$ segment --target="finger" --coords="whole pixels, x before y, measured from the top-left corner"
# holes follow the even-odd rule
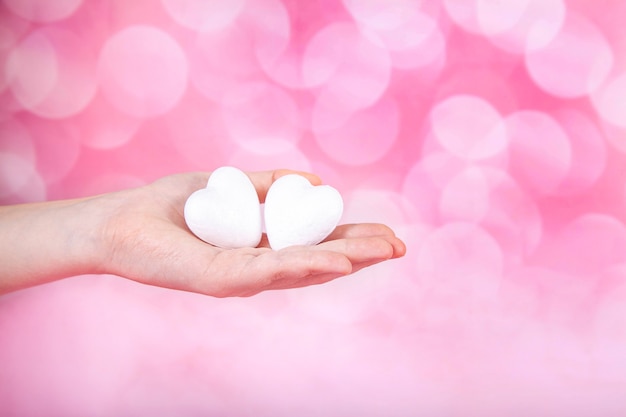
[[[191,172],[185,173],[175,174],[157,179],[157,180],[145,187],[155,188],[156,190],[152,191],[153,195],[165,197],[165,199],[176,200],[180,195],[188,196],[197,190],[205,188],[211,173],[209,172]]]
[[[394,254],[394,247],[387,239],[379,237],[367,237],[365,238],[341,239],[324,242],[316,246],[310,247],[313,250],[333,251],[342,254],[348,258],[353,265],[366,262],[387,260],[392,258]]]
[[[301,277],[296,280],[287,281],[287,280],[276,281],[271,288],[267,288],[262,291],[273,290],[279,290],[299,288],[323,284],[336,279],[349,275],[349,273],[320,273],[318,274],[309,275]]]
[[[356,264],[353,265],[352,273],[355,273],[361,270],[372,266],[381,263],[385,261],[386,260],[382,260],[378,259],[380,260],[373,260]]]
[[[293,174],[304,176],[313,185],[318,185],[322,184],[321,179],[316,175],[308,172],[295,170],[285,169],[278,169],[274,171],[274,180],[286,175]]]
[[[287,251],[267,251],[251,260],[235,275],[236,279],[230,281],[231,289],[238,295],[249,296],[264,290],[291,288],[309,285],[314,279],[327,280],[352,273],[352,264],[348,258],[341,253],[300,247],[300,249]]]
[[[294,174],[300,175],[306,178],[314,185],[318,185],[321,184],[321,179],[316,175],[311,173],[300,171],[285,169],[276,169],[278,170],[254,172],[248,174],[258,194],[260,202],[264,203],[267,192],[274,181],[279,178],[285,175]]]
[[[384,239],[380,238],[361,238],[357,239],[347,239],[328,242],[315,246],[303,247],[305,246],[297,246],[278,251],[288,254],[300,253],[305,251],[312,252],[320,251],[324,253],[329,252],[343,255],[351,262],[351,267],[350,274],[369,266],[388,260],[392,255],[393,248],[391,244]],[[279,289],[294,288],[321,284],[349,274],[345,271],[338,273],[327,270],[322,270],[300,277],[296,280],[283,279],[275,281],[271,289]]]
[[[400,239],[394,236],[394,237],[389,239],[389,242],[392,244],[394,251],[392,258],[393,259],[399,258],[404,256],[406,253],[407,247],[406,249],[406,244]]]
[[[334,230],[325,240],[325,241],[350,238],[373,237],[382,236],[395,236],[393,230],[384,224],[374,223],[359,223],[357,224],[345,224],[337,226]]]
[[[309,261],[311,266],[317,263],[322,267],[317,268],[308,266],[296,274],[286,274],[283,272],[280,277],[275,277],[271,285],[268,289],[283,289],[298,288],[313,285],[321,284],[337,278],[351,274],[353,269],[351,261],[345,256],[336,252],[326,251],[314,251],[307,247],[294,253],[282,254],[290,259],[294,258],[301,258]]]
[[[393,250],[392,258],[397,258],[405,255],[406,251],[406,246],[403,241],[396,237],[392,229],[383,224],[371,223],[364,223],[362,224],[348,224],[339,226],[326,238],[324,242],[328,242],[333,240],[377,237],[385,240],[392,246]]]

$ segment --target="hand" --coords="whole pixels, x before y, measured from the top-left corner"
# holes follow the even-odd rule
[[[101,271],[123,276],[147,284],[221,297],[232,296],[250,296],[265,290],[293,288],[323,283],[388,259],[404,256],[405,246],[388,227],[380,224],[356,224],[339,226],[324,242],[314,246],[296,246],[276,251],[270,249],[265,235],[257,248],[222,249],[203,242],[189,231],[183,217],[184,202],[191,193],[206,186],[209,173],[189,173],[166,177],[144,187],[101,196],[98,202],[112,213],[102,227],[103,256],[99,261]],[[262,203],[272,182],[280,176],[295,172],[285,170],[249,174]],[[316,186],[321,182],[316,175],[298,172],[306,177]]]

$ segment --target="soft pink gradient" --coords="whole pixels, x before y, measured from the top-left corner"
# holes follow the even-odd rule
[[[167,174],[235,165],[246,171],[282,167],[313,171],[342,192],[346,205],[343,222],[387,222],[408,244],[407,256],[321,286],[261,294],[249,299],[218,299],[146,286],[112,276],[77,277],[0,297],[0,415],[5,416],[495,416],[537,416],[616,417],[626,415],[626,248],[626,4],[620,0],[597,2],[582,0],[400,0],[396,1],[164,0],[0,0],[0,204],[82,196],[141,185]]]

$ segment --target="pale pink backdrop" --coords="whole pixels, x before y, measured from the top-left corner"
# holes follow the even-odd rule
[[[140,185],[171,173],[233,165],[249,171],[281,167],[312,171],[341,191],[347,204],[343,222],[372,221],[390,224],[408,244],[407,256],[319,287],[267,293],[248,299],[217,299],[145,286],[112,276],[77,277],[0,297],[0,416],[604,416],[626,416],[626,2],[619,0],[323,0],[1,0],[0,5],[0,202],[5,204],[82,196]]]

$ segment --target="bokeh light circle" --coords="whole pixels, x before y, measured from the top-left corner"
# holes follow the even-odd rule
[[[519,54],[544,46],[554,38],[563,24],[567,10],[564,0],[508,0],[504,2],[489,0],[442,0],[446,11],[453,22],[465,30],[475,34],[483,35],[497,46],[509,52]]]
[[[439,205],[439,209],[441,218],[447,221],[455,221],[478,222],[485,216],[489,208],[489,185],[487,180],[480,167],[469,167],[453,178],[450,181],[442,191]]]
[[[610,144],[611,148],[619,151],[626,154],[626,128],[620,127],[607,122],[602,124],[602,130],[604,135]]]
[[[225,94],[221,102],[223,119],[227,130],[232,138],[241,146],[252,150],[259,149],[270,152],[283,150],[282,145],[289,143],[296,143],[300,138],[300,116],[298,107],[290,95],[278,87],[264,83],[251,83],[241,85]]]
[[[474,33],[480,33],[480,28],[478,24],[476,13],[476,0],[443,0],[443,4],[447,13],[449,18],[456,24],[465,30]]]
[[[36,167],[36,152],[31,133],[25,125],[17,119],[9,119],[0,123],[0,204],[10,204],[44,200],[46,193],[46,189]]]
[[[7,69],[12,91],[18,100],[25,108],[42,117],[56,119],[68,117],[78,113],[84,109],[94,96],[97,88],[95,72],[96,58],[91,48],[76,34],[66,30],[53,27],[45,27],[32,33],[14,49],[9,59]]]
[[[563,128],[570,140],[572,155],[571,166],[565,178],[554,191],[557,195],[574,195],[583,193],[596,184],[607,167],[608,157],[606,142],[603,134],[594,121],[583,112],[571,109],[563,109],[554,114],[556,120]]]
[[[209,99],[219,101],[226,92],[236,87],[243,82],[249,82],[261,72],[254,50],[254,39],[251,31],[247,30],[243,25],[233,24],[219,31],[203,32],[199,33],[193,45],[189,50],[190,60],[190,75],[193,86],[202,94]]]
[[[392,31],[376,32],[380,37],[389,51],[393,67],[406,70],[441,65],[445,59],[447,42],[440,26],[435,19],[424,13],[416,13],[406,25]]]
[[[0,51],[5,51],[7,50],[18,42],[32,26],[31,22],[24,19],[11,13],[0,13]]]
[[[292,88],[302,87],[299,54],[297,43],[292,37],[292,30],[289,14],[284,3],[279,0],[260,0],[249,3],[242,15],[242,22],[250,31],[250,35],[254,42],[254,54],[260,66],[268,77],[278,84]]]
[[[391,59],[387,50],[375,36],[363,33],[356,25],[345,23],[333,23],[324,28],[311,43],[324,41],[333,48],[327,48],[330,52],[327,57],[322,56],[313,61],[309,56],[304,69],[305,79],[313,85],[321,80],[326,80],[322,85],[318,96],[319,100],[334,103],[339,107],[353,110],[369,106],[375,103],[384,93],[389,84],[391,73]]]
[[[361,24],[376,30],[387,30],[396,28],[404,24],[419,7],[422,0],[398,0],[394,1],[378,0],[369,0],[365,1],[357,0],[343,0],[343,4],[348,10],[354,19]]]
[[[417,209],[420,214],[422,221],[426,222],[437,223],[439,220],[439,216],[441,192],[450,182],[454,178],[461,174],[467,167],[466,161],[456,157],[447,152],[440,151],[427,154],[409,169],[404,179],[402,187],[402,193]]]
[[[596,94],[592,95],[592,99],[596,110],[603,119],[612,124],[626,129],[626,104],[626,72],[613,78],[599,89]]]
[[[11,91],[21,105],[28,109],[32,108],[44,101],[53,89],[58,81],[58,59],[54,47],[49,39],[40,32],[36,32],[23,39],[17,47],[13,49],[7,60],[4,77],[8,80]]]
[[[435,136],[431,128],[431,130],[427,132],[421,143],[421,151],[423,155],[440,155],[444,154],[450,157],[451,160],[456,160],[459,167],[459,173],[466,168],[472,166],[491,167],[499,169],[506,170],[509,163],[509,158],[508,147],[503,151],[498,153],[493,156],[484,159],[474,160],[466,158],[462,158],[452,153],[445,148]]]
[[[598,27],[582,16],[570,13],[557,36],[549,43],[543,47],[528,52],[525,57],[525,63],[530,75],[536,84],[545,91],[558,97],[573,98],[587,95],[595,91],[606,79],[612,69],[614,58],[611,46]]]
[[[316,141],[323,151],[335,161],[348,165],[364,165],[373,163],[383,158],[397,140],[400,121],[398,106],[393,99],[384,98],[371,107],[354,112],[344,124],[339,127],[330,129],[314,128]]]
[[[31,23],[11,13],[3,13],[0,8],[0,94],[5,91],[8,85],[7,63],[14,47],[25,35],[30,28]]]
[[[50,22],[63,19],[72,15],[78,8],[81,4],[83,0],[56,0],[52,1],[48,0],[4,0],[4,4],[14,13],[23,18],[29,20],[36,22]]]
[[[536,111],[519,111],[508,116],[505,121],[510,142],[510,173],[522,186],[541,194],[548,194],[554,191],[566,177],[571,167],[572,161],[572,151],[569,138],[558,122],[548,114]]]
[[[34,163],[14,153],[6,153],[0,150],[0,204],[14,204],[41,201],[45,199],[46,195],[46,187]]]
[[[26,160],[15,154],[0,152],[0,200],[14,193],[21,188],[28,182],[29,178],[36,173],[33,163]]]
[[[496,2],[488,0],[479,0],[477,11],[479,24],[483,32],[488,36],[490,41],[499,48],[511,53],[521,54],[541,48],[548,44],[556,37],[563,25],[568,12],[566,3],[562,0],[519,0],[503,2]]]
[[[446,99],[436,105],[429,114],[433,133],[446,150],[459,157],[475,160],[491,157],[506,149],[507,143],[507,137],[504,123],[500,115],[489,102],[479,97],[464,95],[458,95]]]
[[[99,62],[99,70],[100,86],[107,99],[122,112],[138,118],[157,116],[166,113],[176,105],[186,89],[188,67],[187,58],[178,43],[167,33],[154,27],[137,25],[126,28],[109,38],[101,52]]]
[[[342,24],[332,24],[322,28],[313,35],[307,44],[304,52],[302,66],[302,83],[309,88],[318,86],[328,81],[339,69],[343,64],[346,54],[346,49],[350,48],[349,40],[353,38],[355,29],[352,25]]]
[[[184,157],[190,167],[200,170],[209,170],[221,166],[228,157],[240,147],[234,140],[229,140],[229,136],[221,114],[221,107],[214,103],[208,102],[201,97],[196,96],[195,100],[187,101],[185,106],[178,106],[165,116],[166,129],[170,137],[175,138],[174,145],[179,154]]]
[[[353,191],[344,197],[344,212],[342,218],[342,223],[370,223],[375,222],[385,224],[395,229],[400,228],[411,222],[414,217],[414,208],[402,194],[383,189],[377,189],[361,188]]]
[[[277,84],[293,89],[308,89],[316,87],[329,80],[332,75],[340,74],[348,59],[354,66],[371,65],[371,63],[356,56],[350,56],[352,48],[357,40],[356,25],[345,22],[327,22],[323,19],[316,18],[318,13],[330,14],[333,8],[331,4],[322,6],[315,3],[306,6],[311,15],[304,18],[299,17],[298,7],[275,0],[262,0],[255,3],[245,14],[244,22],[250,29],[251,35],[255,40],[255,54],[260,66],[268,77]],[[371,61],[378,59],[375,51],[370,51]]]
[[[505,2],[501,2],[489,0],[477,0],[475,8],[477,22],[481,30],[486,36],[490,36],[510,30],[520,22],[525,12],[528,8],[532,0],[509,0]]]
[[[163,5],[167,11],[177,23],[194,30],[201,31],[212,31],[221,29],[232,23],[237,17],[245,5],[247,0],[214,0],[210,1],[202,0],[161,0]]]
[[[252,150],[251,149],[241,148],[233,151],[227,159],[229,165],[236,166],[245,171],[260,171],[273,170],[278,167],[288,169],[304,171],[311,171],[311,162],[307,156],[299,149],[290,142],[277,144],[273,150],[256,149]]]

